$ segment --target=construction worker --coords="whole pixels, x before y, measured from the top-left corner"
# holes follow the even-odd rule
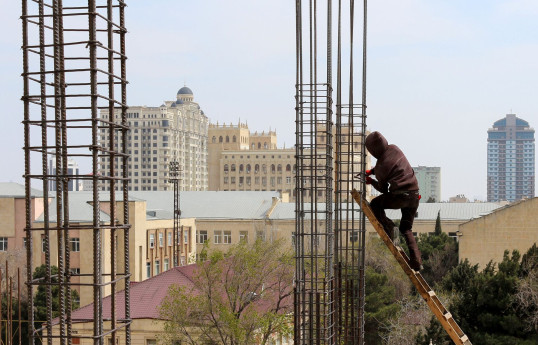
[[[373,199],[370,204],[374,214],[392,240],[397,242],[398,236],[398,229],[393,222],[385,215],[385,209],[401,209],[402,217],[400,223],[399,231],[404,237],[410,252],[410,267],[416,271],[421,270],[421,254],[412,232],[413,221],[418,208],[420,199],[418,183],[414,171],[402,151],[395,145],[389,145],[384,136],[376,131],[368,135],[365,141],[366,148],[377,160],[375,167],[366,171],[366,183],[371,185],[382,194]],[[377,180],[369,176],[374,174]]]

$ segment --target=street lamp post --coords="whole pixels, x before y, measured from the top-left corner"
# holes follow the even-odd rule
[[[175,161],[171,161],[169,164],[169,182],[173,184],[174,205],[173,212],[174,216],[173,231],[173,266],[176,267],[180,265],[181,246],[180,248],[181,239],[179,231],[180,225],[180,218],[181,214],[180,207],[179,188],[180,174],[180,169],[179,162]]]

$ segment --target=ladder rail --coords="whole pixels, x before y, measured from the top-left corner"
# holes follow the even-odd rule
[[[452,315],[441,302],[433,290],[418,271],[413,270],[409,264],[409,259],[401,247],[395,245],[386,233],[383,227],[374,214],[367,200],[357,190],[353,189],[351,193],[353,198],[359,205],[385,244],[396,259],[417,290],[426,302],[430,309],[452,340],[457,345],[473,345],[461,329],[452,316]]]

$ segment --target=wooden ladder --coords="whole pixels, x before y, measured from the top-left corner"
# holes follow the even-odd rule
[[[395,245],[386,233],[383,227],[374,215],[369,203],[360,195],[362,194],[354,189],[351,193],[354,199],[359,205],[379,235],[396,259],[402,268],[432,311],[443,327],[455,344],[460,345],[472,345],[470,341],[453,318],[451,314],[443,305],[434,292],[419,272],[412,269],[409,264],[409,259],[401,247]]]

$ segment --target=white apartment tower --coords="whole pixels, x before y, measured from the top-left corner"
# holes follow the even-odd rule
[[[208,189],[207,148],[208,118],[200,108],[199,104],[195,102],[191,89],[185,86],[178,90],[176,100],[172,101],[166,101],[159,107],[133,106],[128,108],[127,115],[130,130],[128,135],[129,173],[130,184],[129,189],[135,191],[154,191],[171,190],[172,186],[168,181],[169,164],[172,160],[179,162],[181,173],[180,190],[187,191],[203,191]],[[102,158],[99,174],[108,175],[110,170],[110,162]],[[106,133],[107,129],[101,129],[100,144],[106,148],[109,144]],[[109,115],[107,110],[101,110],[101,117],[106,119]],[[121,141],[116,138],[116,142],[121,146]],[[114,115],[119,118],[119,111]],[[103,185],[103,189],[110,188]]]
[[[428,200],[435,200],[435,202],[441,202],[441,167],[433,167],[419,166],[417,167],[413,167],[416,177],[418,181],[421,198],[420,202],[428,202]]]

